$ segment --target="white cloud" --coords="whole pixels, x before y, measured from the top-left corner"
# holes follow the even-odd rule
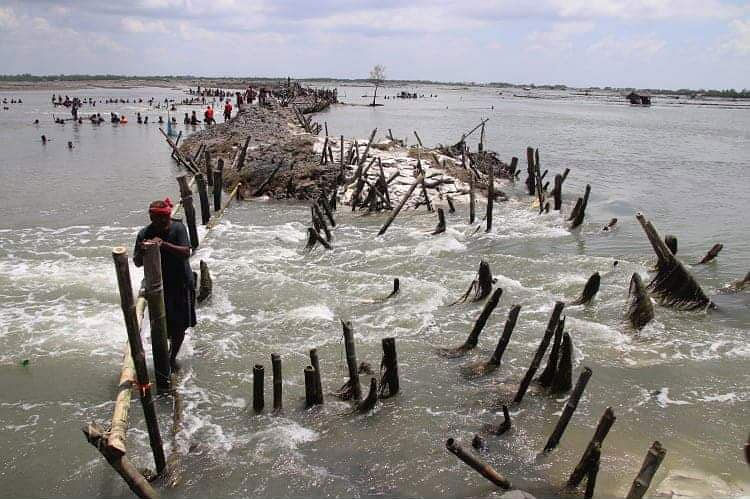
[[[168,31],[163,21],[159,20],[155,21],[146,21],[129,17],[121,19],[121,25],[123,30],[130,33],[167,33]]]
[[[15,15],[13,10],[9,8],[0,7],[0,30],[10,30],[15,29],[18,25],[18,19]]]
[[[666,46],[666,42],[651,35],[624,38],[620,38],[612,36],[608,36],[602,39],[588,47],[588,52],[606,56],[604,57],[617,56],[644,55],[651,56],[659,52]]]
[[[717,0],[549,0],[549,4],[561,17],[588,18],[608,17],[634,20],[684,18],[723,19],[735,17],[744,12],[748,12],[748,6],[734,4]]]
[[[561,23],[555,23],[548,31],[536,31],[528,35],[529,48],[535,50],[560,50],[570,48],[572,44],[571,40],[576,37],[588,33],[594,29],[594,24],[590,22],[565,22]]]
[[[722,46],[723,49],[742,55],[750,55],[750,19],[745,20],[735,19],[730,22],[729,26],[732,32],[731,36]]]

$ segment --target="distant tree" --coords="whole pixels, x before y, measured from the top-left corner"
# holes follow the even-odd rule
[[[385,79],[385,67],[379,64],[374,66],[369,75],[369,79],[371,83],[375,86],[373,97],[372,106],[375,106],[376,95],[377,93],[378,87],[382,85]]]

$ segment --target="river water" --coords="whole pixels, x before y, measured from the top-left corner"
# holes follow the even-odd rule
[[[413,142],[416,129],[425,144],[450,143],[487,117],[486,144],[503,158],[524,157],[526,146],[539,147],[542,169],[572,171],[564,186],[564,215],[588,182],[593,189],[583,228],[570,232],[559,213],[537,216],[520,183],[503,187],[511,200],[496,206],[493,232],[473,234],[464,203],[448,219],[448,232],[431,238],[436,216],[423,210],[403,212],[383,238],[375,237],[384,216],[360,216],[339,209],[332,252],[303,253],[309,206],[260,200],[234,205],[194,258],[207,260],[214,278],[214,297],[199,309],[199,321],[183,348],[184,427],[176,439],[184,470],[182,485],[162,493],[167,497],[282,496],[497,496],[496,488],[444,450],[449,436],[468,444],[485,423],[500,422],[496,401],[517,386],[538,344],[555,300],[572,301],[595,270],[602,274],[601,292],[590,306],[568,306],[566,327],[575,345],[574,377],[587,365],[594,375],[557,451],[538,457],[565,401],[531,394],[512,412],[514,428],[502,437],[488,436],[483,457],[519,487],[545,496],[555,492],[571,472],[604,409],[610,405],[618,418],[604,445],[597,489],[602,496],[624,496],[654,439],[669,450],[651,491],[668,475],[691,474],[710,482],[714,494],[747,494],[748,469],[742,455],[750,413],[749,293],[715,296],[719,309],[713,312],[678,312],[656,307],[656,319],[638,335],[628,330],[621,319],[631,273],[647,274],[654,255],[633,215],[642,210],[662,233],[679,237],[679,255],[709,295],[750,271],[750,222],[744,212],[750,198],[746,172],[750,150],[750,109],[694,105],[658,98],[652,108],[631,108],[616,98],[547,94],[532,99],[487,89],[424,87],[416,90],[434,98],[384,101],[384,107],[337,106],[315,118],[327,122],[330,134],[365,139],[373,127]],[[129,125],[54,124],[47,90],[0,95],[25,100],[0,113],[0,339],[0,491],[7,497],[65,496],[128,497],[131,493],[79,431],[87,421],[109,422],[125,338],[111,255],[112,246],[131,246],[151,200],[177,194],[176,169],[156,125],[136,125],[135,110],[148,114],[153,124],[159,112],[143,104],[96,105],[97,112],[120,111],[130,118]],[[352,320],[359,359],[379,367],[382,337],[397,337],[402,392],[367,415],[349,415],[350,406],[327,395],[324,407],[305,411],[303,374],[309,348],[319,348],[325,392],[336,390],[347,378],[339,320]],[[488,261],[504,293],[474,352],[463,359],[442,359],[436,348],[463,343],[482,304],[447,306],[467,288],[482,258]],[[266,365],[266,407],[271,406],[270,353],[281,353],[284,371],[284,415],[252,414],[252,365]],[[467,380],[461,367],[491,354],[512,304],[523,306],[501,369],[484,378]],[[153,468],[140,403],[133,401],[128,453],[137,466]],[[141,88],[124,90],[92,89],[67,92],[73,96],[181,98],[178,89]],[[164,439],[171,445],[169,398],[157,401]],[[343,101],[362,104],[371,89],[341,86]],[[717,261],[693,266],[716,241],[725,245]],[[395,276],[401,279],[401,295],[384,303],[372,303],[388,294]],[[602,233],[600,228],[614,216],[620,220],[614,232]],[[134,283],[140,282],[142,271],[131,268]],[[41,134],[53,139],[42,146]]]

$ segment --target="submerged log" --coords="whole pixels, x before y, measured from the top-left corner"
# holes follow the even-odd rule
[[[509,342],[513,331],[514,330],[521,307],[520,305],[514,305],[510,310],[504,328],[503,332],[491,357],[487,362],[477,364],[467,367],[467,374],[471,376],[480,376],[488,374],[499,368],[501,365],[502,358]]]
[[[709,308],[714,306],[692,276],[661,239],[652,224],[639,212],[636,217],[647,236],[657,257],[657,274],[648,286],[648,288],[657,301],[664,306],[672,307],[682,310],[693,310]]]
[[[444,212],[442,208],[438,208],[437,212],[438,214],[438,223],[435,229],[431,235],[437,235],[445,232],[446,228],[446,224]]]
[[[644,460],[640,470],[633,483],[625,499],[640,499],[644,496],[648,489],[654,476],[658,469],[666,454],[666,449],[663,448],[660,442],[655,441],[649,450]]]
[[[560,417],[553,432],[546,443],[544,450],[545,453],[554,449],[558,444],[572,416],[576,409],[580,399],[591,376],[592,372],[590,368],[585,367],[579,375],[576,385],[571,395],[567,401]]]
[[[488,262],[481,260],[476,278],[472,282],[466,292],[458,299],[454,302],[450,304],[451,306],[461,302],[465,302],[473,291],[474,295],[471,301],[476,302],[481,301],[487,297],[491,293],[493,285],[496,281],[493,277]]]
[[[520,384],[517,392],[513,400],[514,404],[520,404],[539,366],[553,335],[564,307],[564,302],[556,302],[554,306],[553,311],[542,339],[529,368],[526,373]]]
[[[572,302],[571,301],[571,305],[577,305],[588,304],[595,296],[599,292],[601,278],[599,272],[594,272],[596,273],[592,274],[586,283],[583,290],[581,294],[577,299]]]
[[[132,465],[125,455],[110,451],[111,447],[108,443],[108,436],[106,431],[101,427],[95,423],[90,423],[82,428],[82,430],[88,442],[100,451],[107,461],[112,467],[124,480],[128,486],[139,498],[146,499],[156,499],[160,496],[153,488],[146,478]]]
[[[702,259],[698,264],[705,264],[715,259],[723,248],[723,244],[719,243],[712,246],[712,247]]]
[[[644,285],[638,273],[634,273],[631,278],[629,289],[627,302],[626,317],[632,327],[637,330],[641,329],[651,321],[654,317],[654,310],[653,305]]]
[[[395,342],[395,337],[382,338],[382,343],[383,355],[380,368],[381,376],[378,395],[381,399],[388,398],[395,395],[399,392],[399,385],[398,366]]]
[[[207,265],[204,260],[200,260],[200,280],[199,291],[197,297],[197,302],[202,303],[211,296],[212,292],[213,285],[209,270]]]
[[[571,489],[575,489],[586,476],[588,469],[591,465],[592,456],[601,446],[616,418],[611,408],[612,407],[608,407],[601,417],[594,434],[585,451],[566,484],[566,488]]]
[[[449,438],[446,443],[447,450],[456,456],[492,483],[506,490],[512,487],[511,483],[490,466],[481,460],[468,450],[462,446],[452,438]]]
[[[486,302],[480,315],[476,321],[466,341],[461,346],[453,348],[446,348],[440,349],[443,355],[451,357],[455,357],[463,355],[470,350],[476,347],[478,342],[479,336],[491,314],[496,307],[502,294],[502,288],[497,288],[492,295],[490,299]]]
[[[373,409],[377,403],[378,399],[378,391],[377,380],[373,377],[371,380],[370,387],[368,395],[365,400],[361,401],[356,404],[357,411],[361,413],[366,413]]]

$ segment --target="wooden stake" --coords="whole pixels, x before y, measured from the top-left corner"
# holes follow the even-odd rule
[[[650,485],[653,478],[666,454],[666,451],[658,441],[655,441],[647,453],[640,470],[633,483],[625,499],[640,499],[644,496]]]
[[[544,452],[548,452],[554,449],[558,444],[572,416],[576,409],[580,399],[591,376],[592,372],[590,368],[585,367],[580,374],[574,390],[566,403],[559,420],[553,432],[545,445]]]
[[[316,399],[315,374],[313,366],[308,366],[304,369],[305,391],[305,407],[309,408],[316,405]]]
[[[207,225],[210,219],[211,213],[206,182],[205,178],[203,174],[197,174],[195,177],[198,188],[200,203],[201,211],[201,215],[202,225]]]
[[[461,346],[454,348],[446,348],[440,350],[444,355],[452,357],[462,355],[468,351],[476,347],[478,343],[478,338],[491,314],[496,307],[503,292],[502,288],[496,288],[490,299],[486,302],[480,315],[476,321],[466,341]]]
[[[191,247],[194,251],[199,246],[199,242],[196,223],[195,209],[193,203],[192,192],[188,184],[188,179],[187,175],[183,175],[177,178],[180,190],[181,202],[185,214],[190,240]]]
[[[222,158],[219,158],[217,168],[213,173],[214,177],[213,186],[214,211],[219,211],[221,208],[221,198],[223,187],[223,170],[224,162]]]
[[[490,233],[492,226],[492,220],[494,201],[494,168],[488,164],[488,195],[486,213],[486,228],[485,232]]]
[[[432,235],[437,235],[445,232],[446,228],[446,223],[443,209],[438,207],[438,223],[435,229],[432,233]]]
[[[387,398],[396,395],[399,391],[399,385],[398,366],[395,341],[395,337],[382,338],[382,343],[383,355],[381,363],[381,376],[379,394],[380,398]]]
[[[160,249],[157,244],[150,242],[143,242],[144,291],[144,296],[148,304],[148,310],[150,322],[154,366],[157,389],[161,392],[168,391],[170,387],[170,379],[171,371],[168,341],[169,333],[168,333],[161,264]]]
[[[135,368],[138,387],[156,467],[158,474],[163,471],[166,463],[155,407],[153,401],[146,362],[140,334],[133,295],[128,262],[127,250],[122,247],[115,247],[112,252],[118,283],[123,313],[127,331],[129,344]]]
[[[211,161],[210,153],[207,147],[204,153],[204,158],[206,175],[206,179],[208,186],[213,186],[213,169]]]
[[[279,170],[280,170],[283,165],[284,164],[280,162],[267,178],[263,182],[253,194],[253,197],[257,197],[261,195],[266,187],[271,181]],[[294,162],[290,168],[293,169],[294,167]]]
[[[562,339],[560,350],[559,360],[550,389],[551,394],[556,395],[568,392],[571,388],[572,384],[572,353],[573,347],[569,334],[565,332]]]
[[[556,302],[546,330],[530,366],[518,389],[513,401],[514,403],[519,404],[522,400],[540,364],[553,335],[555,330],[564,306],[564,302]]]
[[[282,391],[283,387],[282,374],[282,364],[280,355],[277,353],[272,353],[271,357],[272,361],[273,389],[273,411],[277,414],[283,411],[283,404]]]
[[[420,174],[415,180],[401,201],[398,206],[391,214],[388,219],[379,231],[378,236],[385,234],[385,233],[393,221],[406,203],[416,187],[423,182],[424,178],[424,174]]]
[[[576,488],[582,481],[586,474],[588,465],[591,461],[592,455],[595,451],[595,447],[601,448],[601,446],[616,418],[611,408],[612,407],[608,407],[603,414],[596,429],[595,433],[587,447],[581,459],[571,475],[566,485],[567,488],[572,489]]]
[[[554,339],[546,367],[542,373],[537,379],[540,386],[545,387],[549,387],[551,386],[556,374],[559,357],[560,347],[562,343],[565,321],[565,317],[562,317],[558,323],[555,329]]]
[[[586,478],[587,481],[584,496],[585,499],[592,499],[594,495],[596,480],[600,465],[601,452],[600,448],[597,444],[592,451],[589,464],[587,467]]]
[[[264,368],[262,365],[256,364],[253,369],[253,408],[256,413],[262,412],[264,405]]]
[[[490,466],[484,462],[462,446],[452,438],[449,438],[446,443],[447,450],[456,456],[492,483],[506,490],[512,487],[511,483]]]
[[[377,403],[378,399],[378,389],[377,382],[376,378],[372,377],[369,390],[368,395],[365,399],[357,404],[357,411],[361,413],[366,413],[373,409]]]
[[[473,224],[476,216],[475,213],[476,206],[473,174],[472,176],[470,172],[469,188],[470,186],[469,197],[469,224]]]
[[[363,155],[359,158],[358,165],[362,165],[365,161],[368,153],[377,131],[376,127],[371,133],[371,134],[366,147]]]
[[[353,399],[359,401],[362,396],[355,347],[351,321],[344,322],[342,319],[341,324],[342,324],[348,370],[349,379],[343,392],[349,392],[344,394],[344,399]]]
[[[318,354],[318,350],[314,348],[310,350],[310,356],[311,364],[315,371],[315,395],[314,399],[316,404],[323,404],[324,402],[323,398],[322,379]]]

